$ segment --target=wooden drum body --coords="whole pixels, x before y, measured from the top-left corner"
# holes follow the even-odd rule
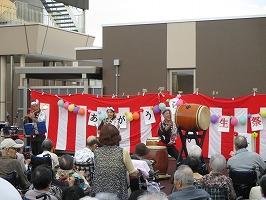
[[[167,174],[168,166],[168,152],[166,147],[164,146],[147,146],[150,150],[150,151],[145,157],[145,159],[152,160],[153,158],[156,162],[153,166],[154,171],[159,170],[159,173],[157,174]]]
[[[181,127],[181,129],[189,131],[200,131],[205,130],[209,127],[210,121],[210,112],[208,107],[202,105],[196,104],[183,104],[176,109],[175,116],[175,121],[177,126]]]
[[[160,139],[158,138],[160,137],[150,137],[152,138],[148,138],[146,141],[146,146],[157,146]]]

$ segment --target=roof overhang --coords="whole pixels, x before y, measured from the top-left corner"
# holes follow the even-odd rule
[[[16,57],[20,55],[26,55],[26,62],[58,61],[76,61],[76,47],[91,47],[94,41],[95,37],[77,32],[64,30],[59,28],[49,26],[42,24],[17,24],[15,25],[6,25],[0,26],[0,46],[4,48],[0,48],[0,55],[12,55]]]
[[[87,47],[83,48],[79,47],[74,49],[76,50],[76,59],[79,60],[87,61],[92,60],[102,60],[103,56],[103,52],[102,48],[85,48]]]
[[[15,67],[15,72],[19,74],[25,74],[25,78],[42,79],[52,80],[54,79],[58,80],[63,79],[82,79],[86,78],[91,79],[101,79],[102,77],[102,69],[101,67],[91,66],[80,66],[78,67]]]

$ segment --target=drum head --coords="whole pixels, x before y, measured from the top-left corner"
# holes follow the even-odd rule
[[[207,130],[209,126],[210,122],[210,113],[209,108],[205,106],[201,106],[198,111],[197,121],[198,125],[198,127],[202,130]]]
[[[161,138],[157,137],[149,137],[151,138],[147,138],[147,140],[159,140]]]

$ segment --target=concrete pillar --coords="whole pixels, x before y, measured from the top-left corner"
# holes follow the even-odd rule
[[[83,17],[82,22],[82,28],[81,26],[82,30],[82,33],[85,33],[86,29],[85,31],[86,23],[86,14],[85,9],[83,9],[82,14]]]
[[[23,92],[23,98],[24,96],[23,103],[23,116],[27,114],[28,110],[27,112],[28,105],[27,104],[28,99],[26,98],[28,98],[27,93],[27,88],[28,90],[27,86],[28,82],[27,84],[27,79],[25,74],[20,74],[20,86],[23,86],[24,87]],[[20,67],[25,67],[25,62],[26,64],[25,58],[26,60],[26,55],[21,55],[19,56],[20,58]]]
[[[87,74],[85,73],[86,74],[82,74],[83,83],[84,89],[84,93],[87,94],[88,94],[88,84],[89,86],[88,81]]]
[[[6,56],[0,56],[0,121],[6,121],[5,115],[6,107],[6,77],[7,61]]]
[[[25,61],[26,55],[20,55],[20,67],[25,67]],[[20,86],[24,85],[23,84],[23,80],[21,79],[23,79],[21,73],[20,75]]]
[[[78,61],[73,61],[72,64],[73,67],[78,67],[79,65],[78,66]]]
[[[17,109],[17,101],[14,102],[14,90],[17,90],[17,87],[16,89],[12,88],[14,87],[14,57],[12,54],[10,57],[10,77],[8,81],[7,79],[7,84],[11,85],[10,86],[10,91],[9,89],[10,95],[10,99],[8,99],[9,103],[7,106],[7,111],[9,112],[10,120],[10,124],[13,123],[14,115],[14,109]],[[8,111],[12,110],[11,111],[11,112]],[[17,92],[16,93],[17,95]]]
[[[67,62],[68,61],[64,60],[62,62],[61,60],[62,66],[63,66],[67,67]],[[62,81],[62,85],[65,86],[67,85],[67,82],[66,81]]]
[[[22,86],[24,87],[23,92],[23,98],[24,96],[23,101],[23,116],[26,115],[27,115],[28,111],[28,103],[27,105],[28,99],[28,93],[27,89],[28,90],[27,88],[28,82],[25,74],[21,74],[22,83],[21,87]]]

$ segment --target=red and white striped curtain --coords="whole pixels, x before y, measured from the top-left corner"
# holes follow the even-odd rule
[[[102,97],[98,97],[88,94],[56,95],[43,93],[31,90],[31,99],[37,99],[41,102],[41,106],[45,104],[48,105],[47,114],[47,137],[53,141],[56,149],[73,151],[84,148],[86,139],[89,135],[97,135],[97,126],[88,125],[89,116],[91,111],[96,111],[104,107],[113,106],[116,112],[138,112],[140,115],[139,119],[127,122],[127,128],[120,129],[122,139],[120,146],[126,148],[132,153],[136,144],[140,142],[145,143],[148,138],[157,136],[158,125],[161,120],[161,112],[154,113],[155,123],[150,124],[146,124],[142,114],[143,110],[142,107],[153,107],[161,103],[165,103],[167,107],[170,99],[176,98],[176,96],[165,93],[163,95],[153,94],[138,95],[130,97],[120,98]],[[266,95],[262,94],[250,95],[238,98],[230,99],[215,98],[199,94],[190,94],[188,95],[182,95],[181,98],[185,103],[192,103],[204,105],[210,108],[211,115],[237,117],[235,118],[246,117],[246,124],[241,124],[233,125],[229,122],[229,132],[219,132],[217,123],[211,123],[207,131],[204,143],[202,148],[204,157],[209,157],[215,153],[222,153],[226,158],[230,157],[230,153],[233,149],[233,141],[235,135],[243,133],[253,133],[248,115],[259,114],[262,109],[266,108]],[[255,151],[258,153],[266,160],[266,118],[262,116],[261,125],[265,128],[257,131],[259,137],[253,138],[255,145]],[[59,98],[84,109],[86,114],[80,115],[58,106]],[[179,138],[177,140],[177,148],[180,149],[181,142]],[[194,142],[187,141],[188,146]]]

